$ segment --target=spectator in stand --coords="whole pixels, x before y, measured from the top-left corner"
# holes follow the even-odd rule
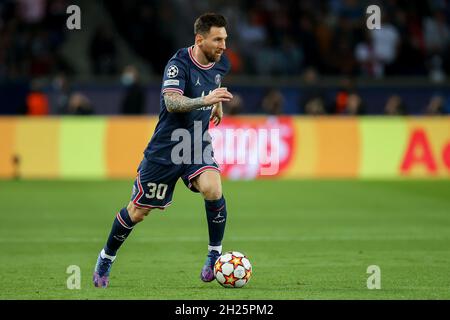
[[[445,80],[445,59],[449,59],[446,55],[450,54],[450,29],[446,22],[444,12],[436,11],[433,15],[425,18],[423,24],[424,28],[423,29],[425,46],[428,59],[427,67],[428,66],[430,79],[435,82],[441,82]]]
[[[283,95],[280,90],[274,88],[270,89],[269,89],[265,96],[263,97],[262,104],[262,108],[265,114],[272,115],[281,115],[283,111],[283,107],[285,99],[284,99]]]
[[[364,38],[356,45],[354,52],[355,58],[359,65],[359,72],[362,76],[369,77],[375,77],[375,65],[376,61],[374,55],[370,32],[366,31],[364,34]]]
[[[365,113],[365,107],[362,99],[361,96],[355,93],[351,93],[347,99],[347,103],[344,114],[349,115],[355,116],[364,115]]]
[[[45,16],[46,12],[46,0],[17,0],[18,8],[18,14],[22,22],[26,23],[28,25],[32,26],[42,22]]]
[[[44,116],[49,114],[49,101],[47,96],[42,90],[42,85],[36,79],[32,83],[32,88],[30,92],[26,98],[26,115],[33,116]]]
[[[255,51],[262,49],[267,38],[267,31],[265,27],[262,15],[259,11],[255,9],[251,9],[248,14],[246,21],[241,21],[238,26],[240,31],[239,34],[239,40],[242,45],[241,48],[241,52],[244,58],[245,65],[252,71],[262,73],[259,69],[260,67],[258,64],[259,61],[255,55]]]
[[[225,52],[225,54],[228,58],[230,62],[231,66],[231,68],[230,72],[234,74],[238,74],[242,73],[244,65],[242,60],[243,60],[240,54],[239,50],[234,42],[229,43],[231,44],[227,44],[227,48]]]
[[[425,109],[425,114],[428,115],[442,115],[446,113],[445,110],[445,100],[443,96],[439,95],[434,95],[436,96],[432,96],[428,104]]]
[[[350,19],[346,17],[339,17],[338,23],[332,39],[332,50],[327,58],[326,64],[329,66],[331,73],[339,74],[349,76],[353,76],[358,71],[357,62],[354,56],[354,42],[357,40],[355,31],[352,27],[352,23]]]
[[[397,57],[400,40],[400,36],[397,27],[393,24],[391,22],[387,13],[382,16],[382,29],[375,29],[370,31],[371,35],[373,51],[375,61],[374,70],[375,76],[378,78],[383,78],[385,74],[386,67],[390,65],[394,62]]]
[[[122,101],[121,106],[121,113],[127,115],[136,115],[144,113],[145,105],[145,92],[141,85],[138,71],[135,66],[129,65],[124,70],[121,77],[121,81],[125,88],[125,94]]]
[[[301,89],[302,93],[302,97],[300,101],[299,112],[309,115],[323,115],[327,113],[327,106],[325,93],[323,89],[319,87],[319,77],[317,71],[313,68],[308,68],[305,72],[303,76],[304,81],[305,85]]]
[[[68,111],[68,105],[71,94],[71,89],[66,75],[62,73],[56,76],[53,80],[53,88],[55,93],[56,105],[56,110],[57,114],[66,114]]]
[[[432,55],[436,54],[441,55],[447,50],[450,43],[450,29],[446,21],[446,17],[442,11],[435,11],[433,15],[425,18],[423,24],[423,30],[425,45],[428,54]]]
[[[335,100],[335,113],[345,115],[365,115],[365,107],[362,98],[356,91],[354,83],[352,79],[348,78],[343,78],[342,85],[337,94]]]
[[[398,116],[405,115],[407,114],[406,109],[407,109],[402,98],[398,95],[391,95],[388,99],[386,104],[385,107],[385,114],[387,115]]]
[[[274,75],[299,75],[305,67],[312,66],[325,75],[346,75],[356,73],[379,77],[394,75],[426,75],[428,70],[433,80],[442,80],[445,72],[450,73],[449,0],[417,1],[404,1],[382,0],[374,2],[381,7],[382,28],[378,30],[368,30],[371,38],[362,41],[367,16],[365,12],[368,3],[355,0],[294,1],[260,0],[234,1],[213,0],[206,3],[201,0],[184,1],[142,0],[127,1],[102,1],[103,5],[111,17],[118,32],[133,50],[148,62],[155,74],[161,73],[167,56],[174,53],[175,49],[187,45],[184,40],[193,31],[185,30],[179,25],[173,33],[173,21],[190,21],[202,11],[207,10],[226,13],[230,21],[229,40],[235,42],[230,48],[230,59],[238,62],[231,72],[246,74]],[[2,0],[0,6],[0,77],[4,78],[34,75],[50,76],[70,66],[65,66],[58,52],[66,37],[67,31],[64,24],[67,17],[65,10],[71,1],[65,0]],[[100,27],[91,43],[88,55],[92,58],[92,72],[101,75],[117,75],[117,47],[110,31]],[[164,43],[156,51],[152,43]]]
[[[231,116],[240,114],[243,110],[243,101],[242,97],[238,94],[233,94],[233,99],[228,102],[223,102],[224,113]]]
[[[71,115],[92,115],[94,112],[92,105],[89,99],[84,95],[80,93],[75,93],[70,96],[70,98],[68,104],[68,114]]]
[[[345,77],[340,80],[341,84],[337,92],[331,109],[332,109],[333,113],[338,114],[343,114],[347,113],[347,107],[349,102],[349,98],[352,94],[356,94],[355,84],[353,79],[349,77]],[[355,102],[356,97],[352,97],[353,101],[351,102]]]
[[[104,26],[99,26],[95,32],[90,42],[89,52],[91,60],[92,72],[97,75],[115,75],[117,71],[117,50],[115,41],[114,36],[112,32],[108,27]]]

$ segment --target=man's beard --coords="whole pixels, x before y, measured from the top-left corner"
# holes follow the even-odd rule
[[[219,58],[218,57],[216,61],[216,57],[214,53],[212,54],[208,52],[203,52],[205,56],[209,63],[214,63],[219,61],[220,59],[220,55]]]

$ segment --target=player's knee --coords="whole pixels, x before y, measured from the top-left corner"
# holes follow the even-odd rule
[[[222,191],[220,186],[212,186],[208,188],[205,188],[202,192],[203,195],[205,199],[210,200],[217,200],[221,198],[222,196]]]
[[[134,213],[130,213],[130,217],[133,222],[135,224],[143,221],[148,214],[149,214],[150,210],[136,210],[132,212]]]
[[[127,207],[128,212],[133,223],[138,223],[144,220],[145,217],[150,213],[151,209],[143,208],[139,208],[134,205],[131,201]]]

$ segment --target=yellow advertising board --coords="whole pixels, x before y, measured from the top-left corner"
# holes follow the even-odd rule
[[[287,117],[242,116],[225,118],[219,127],[210,127],[215,158],[220,165],[223,177],[231,179],[282,178],[368,178],[385,179],[408,178],[450,178],[450,117]],[[18,176],[25,178],[133,178],[140,161],[157,123],[157,117],[2,117],[0,121],[0,178],[12,178]]]

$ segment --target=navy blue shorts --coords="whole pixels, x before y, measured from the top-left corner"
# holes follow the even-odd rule
[[[177,181],[181,177],[186,186],[193,192],[199,192],[191,183],[192,180],[203,172],[209,170],[213,170],[221,172],[216,162],[212,164],[193,164],[165,165],[147,160],[145,156],[138,168],[137,178],[134,182],[131,200],[136,207],[154,209],[152,208],[164,209],[171,204],[174,190]]]

